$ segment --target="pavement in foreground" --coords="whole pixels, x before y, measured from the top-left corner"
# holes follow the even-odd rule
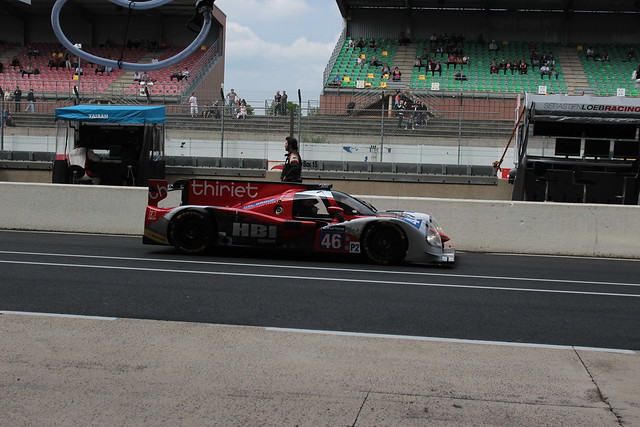
[[[640,355],[571,348],[550,348],[444,342],[383,337],[317,334],[249,327],[123,319],[93,319],[32,316],[0,313],[0,426],[46,425],[70,425],[311,426],[640,426]]]

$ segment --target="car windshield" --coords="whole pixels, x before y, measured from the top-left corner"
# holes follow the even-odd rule
[[[346,214],[351,215],[359,215],[376,216],[376,208],[370,204],[364,201],[358,199],[347,194],[336,191],[332,191],[332,195],[339,206],[343,209]]]

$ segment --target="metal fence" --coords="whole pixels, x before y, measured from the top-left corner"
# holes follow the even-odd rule
[[[513,114],[514,102],[493,103],[494,109],[474,109],[471,101],[454,98],[457,102],[457,110],[443,102],[443,109],[409,109],[400,111],[385,103],[364,108],[322,108],[289,102],[287,106],[275,106],[269,99],[246,103],[246,116],[239,114],[241,107],[225,105],[212,106],[200,105],[193,118],[188,104],[167,104],[166,154],[170,156],[233,157],[266,159],[273,163],[280,163],[283,157],[283,141],[286,136],[293,135],[300,140],[304,161],[388,162],[426,164],[489,165],[500,158],[513,130],[514,120],[503,118]],[[2,150],[54,151],[54,137],[45,132],[24,132],[19,128],[55,128],[54,109],[71,102],[36,102],[36,114],[22,112],[27,104],[23,101],[19,112],[13,114],[17,128],[4,128],[2,135]],[[10,103],[7,107],[13,112],[15,107]],[[512,155],[507,154],[506,168]]]

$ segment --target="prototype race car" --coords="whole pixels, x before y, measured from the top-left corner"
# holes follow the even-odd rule
[[[298,252],[335,253],[364,255],[370,261],[377,264],[422,263],[454,263],[455,249],[445,244],[449,239],[432,216],[424,213],[397,211],[378,211],[368,203],[338,191],[330,190],[332,185],[209,179],[188,179],[170,185],[164,180],[149,180],[149,199],[145,217],[144,244],[172,245],[185,254],[198,254],[215,247],[259,247],[284,249]],[[158,206],[159,202],[167,197],[168,191],[182,189],[181,206],[168,208]]]

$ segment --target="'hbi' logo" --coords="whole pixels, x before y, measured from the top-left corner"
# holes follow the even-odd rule
[[[234,236],[246,237],[263,238],[269,238],[273,239],[276,238],[277,232],[277,226],[268,226],[259,224],[237,223],[233,223],[233,227],[232,234]]]

